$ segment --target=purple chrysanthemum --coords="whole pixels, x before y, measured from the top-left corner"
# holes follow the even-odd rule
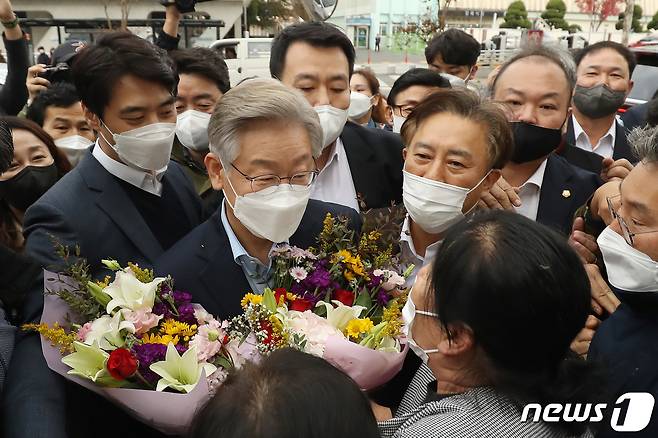
[[[197,320],[194,314],[195,310],[192,304],[186,303],[179,306],[178,309],[179,316],[176,318],[178,321],[186,323],[191,325],[193,324],[197,324]]]
[[[331,281],[331,277],[329,272],[325,268],[319,267],[310,274],[305,281],[308,284],[313,288],[326,288],[330,285]]]
[[[138,360],[139,366],[139,371],[142,377],[148,382],[154,386],[160,378],[160,376],[150,370],[150,365],[156,362],[164,360],[166,355],[167,346],[160,344],[134,344],[132,350]]]
[[[385,306],[389,303],[390,298],[388,294],[385,290],[381,289],[380,289],[377,295],[377,303],[381,305],[381,306]]]
[[[370,274],[370,280],[368,284],[369,289],[370,288],[374,288],[377,287],[381,284],[383,279],[381,276],[377,276],[373,274]]]

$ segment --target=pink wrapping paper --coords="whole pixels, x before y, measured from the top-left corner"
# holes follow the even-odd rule
[[[396,353],[373,350],[359,345],[339,336],[332,336],[327,339],[323,356],[324,359],[350,376],[359,386],[363,390],[371,390],[387,382],[401,370],[408,348],[406,343],[402,352]]]
[[[206,378],[202,373],[199,383],[194,390],[187,394],[154,391],[137,389],[109,388],[98,386],[89,380],[67,374],[70,368],[61,361],[62,356],[58,349],[42,338],[42,350],[47,363],[50,369],[68,379],[110,400],[138,420],[169,435],[182,435],[186,434],[197,410],[205,403],[210,396]],[[54,295],[45,295],[44,300],[44,309],[41,322],[51,325],[57,322],[61,325],[66,325],[68,321],[67,316],[70,312],[68,305],[63,301]],[[66,283],[65,278],[44,270],[44,286],[46,291],[54,291],[69,287]]]

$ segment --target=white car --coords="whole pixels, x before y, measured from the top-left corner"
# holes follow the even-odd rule
[[[225,60],[229,70],[229,74],[232,86],[236,85],[244,79],[253,77],[270,78],[269,65],[272,41],[272,38],[239,38],[237,39],[224,39],[213,42],[209,47],[216,50],[220,51]]]

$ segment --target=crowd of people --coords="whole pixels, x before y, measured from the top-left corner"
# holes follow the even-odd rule
[[[304,248],[314,245],[327,213],[349,218],[349,225],[358,235],[365,214],[397,210],[395,255],[415,268],[406,280],[410,293],[402,313],[408,353],[401,371],[383,386],[365,393],[346,375],[323,360],[286,348],[232,373],[195,418],[190,437],[602,437],[617,436],[608,414],[598,421],[521,421],[524,405],[613,405],[623,393],[642,392],[658,395],[658,355],[653,336],[658,333],[658,133],[655,101],[621,115],[617,114],[633,86],[634,54],[614,41],[594,43],[575,53],[538,45],[521,49],[480,84],[476,82],[480,44],[462,30],[450,29],[435,36],[426,47],[427,68],[413,68],[399,77],[386,95],[373,71],[355,68],[354,45],[338,27],[317,21],[286,26],[272,42],[269,79],[251,78],[231,86],[227,65],[218,52],[203,47],[179,49],[177,6],[167,6],[167,21],[155,44],[127,32],[108,32],[91,44],[70,40],[30,67],[26,40],[8,0],[0,0],[0,14],[9,72],[0,99],[0,437],[161,436],[102,397],[50,371],[44,359],[39,335],[19,330],[22,324],[39,321],[44,306],[43,269],[56,270],[63,265],[54,243],[77,248],[95,279],[110,273],[101,261],[109,257],[175,277],[177,289],[188,291],[209,313],[226,320],[241,313],[240,300],[246,290],[261,294],[272,281],[272,250],[283,241]],[[658,415],[654,414],[639,436],[658,435]]]

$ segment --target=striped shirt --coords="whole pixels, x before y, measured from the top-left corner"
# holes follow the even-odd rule
[[[540,438],[565,438],[571,436],[558,429],[545,423],[521,422],[521,409],[513,401],[498,393],[491,387],[477,387],[461,394],[446,396],[437,396],[431,393],[435,378],[428,366],[422,365],[417,372],[403,398],[394,418],[378,423],[382,438],[437,438],[448,437],[471,438],[523,438],[527,437]],[[593,437],[591,433],[587,432],[580,437]]]

